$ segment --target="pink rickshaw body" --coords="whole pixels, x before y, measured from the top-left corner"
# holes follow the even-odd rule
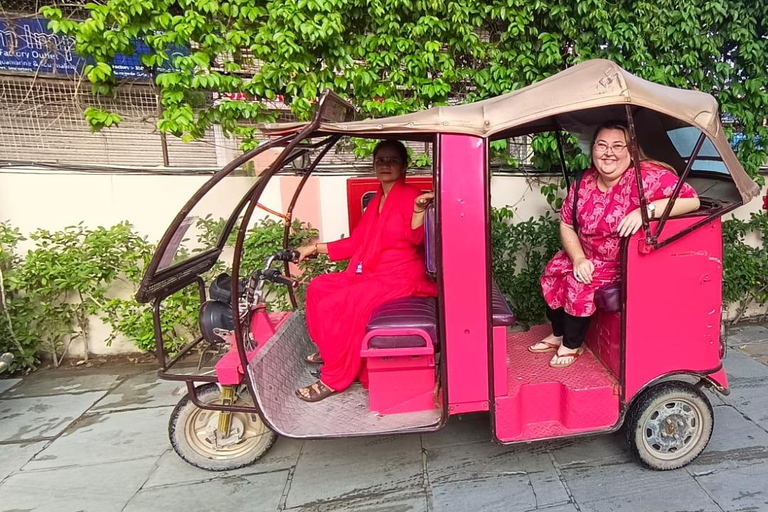
[[[173,447],[187,462],[208,469],[230,469],[252,463],[262,452],[246,457],[238,449],[245,422],[261,425],[250,429],[298,439],[308,439],[434,432],[443,428],[452,416],[486,412],[494,441],[505,444],[613,432],[626,424],[631,453],[645,467],[668,470],[688,464],[705,449],[714,425],[713,407],[700,388],[707,386],[727,395],[728,381],[722,363],[726,350],[721,334],[723,259],[721,217],[756,196],[758,189],[743,170],[723,135],[714,99],[698,92],[676,90],[638,80],[608,61],[589,61],[562,73],[568,74],[481,104],[438,108],[401,117],[353,122],[353,108],[329,91],[322,95],[312,122],[271,128],[278,137],[230,162],[193,196],[168,228],[142,282],[137,300],[153,303],[157,353],[162,365],[161,378],[186,382],[188,394],[177,406],[218,412],[203,425],[178,427],[173,422],[196,414],[173,412],[171,429]],[[680,180],[669,202],[674,203],[684,182],[696,189],[701,205],[696,211],[672,219],[670,206],[655,221],[648,218],[644,193],[639,198],[643,228],[621,242],[621,281],[599,288],[583,354],[567,368],[551,368],[550,353],[532,353],[528,348],[552,332],[549,324],[517,327],[512,308],[516,290],[499,290],[491,270],[491,179],[490,142],[557,129],[583,137],[602,121],[626,116],[635,166],[630,168],[642,190],[639,146],[675,167]],[[293,209],[304,184],[324,156],[344,136],[409,139],[433,144],[432,174],[415,177],[424,188],[434,184],[435,200],[425,211],[425,279],[435,280],[439,297],[403,297],[377,305],[368,319],[360,351],[361,367],[368,373],[368,388],[360,383],[310,404],[295,391],[323,378],[313,354],[318,348],[310,338],[290,274],[298,255],[288,247]],[[222,178],[270,147],[283,148],[278,157],[235,207],[215,247],[194,253],[190,258],[169,264],[193,219],[189,212]],[[245,237],[268,181],[286,165],[312,153],[285,217],[283,247],[268,258],[264,268],[241,273]],[[178,290],[197,284],[201,300],[201,336],[170,360],[165,351],[160,316],[160,303]],[[202,342],[225,350],[212,371],[199,375],[169,371],[186,353]],[[228,288],[206,291],[202,276],[215,266],[237,225],[231,277],[219,275]],[[287,287],[293,312],[267,312],[264,282]],[[363,198],[377,182],[358,180],[350,190],[350,224],[362,214]],[[198,435],[197,443],[212,446],[192,457],[172,435]],[[222,454],[222,463],[210,464],[210,453]],[[220,400],[210,393],[214,384],[222,390]],[[345,322],[342,310],[332,321]],[[281,261],[281,270],[269,266]]]

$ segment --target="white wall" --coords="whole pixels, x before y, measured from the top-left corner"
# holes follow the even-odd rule
[[[208,180],[208,176],[173,176],[106,174],[82,174],[58,171],[54,172],[30,169],[0,170],[0,220],[8,220],[26,234],[38,228],[57,230],[82,221],[89,227],[110,226],[124,220],[131,222],[137,231],[156,243],[173,218],[195,191]],[[346,181],[349,176],[323,176],[311,178],[317,182],[307,186],[308,196],[301,205],[301,209],[321,231],[321,240],[333,240],[349,234],[346,205]],[[527,178],[520,176],[493,176],[491,183],[491,204],[495,207],[510,206],[515,213],[515,219],[522,220],[551,211],[539,189],[552,178]],[[254,182],[254,177],[235,177],[224,180],[194,212],[202,216],[209,212],[215,217],[226,217]],[[286,209],[296,178],[279,178],[270,182],[260,202],[274,209]],[[95,318],[92,324],[91,351],[96,354],[119,353],[133,350],[131,342],[119,339],[109,348],[102,341],[110,333],[108,328]],[[740,218],[749,218],[749,213],[760,210],[763,201],[757,199],[735,213]],[[74,346],[73,354],[80,354],[80,346]],[[257,215],[265,215],[257,209]]]

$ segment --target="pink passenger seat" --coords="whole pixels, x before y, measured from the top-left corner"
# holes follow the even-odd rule
[[[427,347],[427,342],[421,335],[386,335],[378,336],[374,334],[376,330],[397,330],[420,329],[426,333],[434,347],[439,346],[438,327],[437,303],[435,298],[409,297],[388,302],[377,307],[371,315],[366,328],[366,334],[373,334],[367,347],[379,349],[418,347]],[[514,324],[515,317],[495,282],[492,282],[491,298],[492,306],[492,326],[508,326]]]
[[[385,303],[374,309],[368,321],[361,349],[361,357],[365,359],[369,378],[369,409],[380,414],[395,414],[430,410],[435,408],[435,388],[438,384],[436,370],[436,355],[440,343],[437,299],[425,297],[407,297]],[[513,324],[516,319],[496,284],[492,281],[491,294],[491,308],[494,331],[505,331],[504,326]],[[429,205],[425,221],[425,255],[427,271],[432,277],[437,276],[436,231],[434,206]]]
[[[433,346],[439,346],[437,303],[435,298],[415,297],[407,297],[388,302],[376,308],[371,315],[365,333],[372,333],[368,346],[370,348],[383,349],[417,347],[427,347],[427,340],[418,335],[409,335],[395,336],[389,335],[375,336],[375,330],[398,330],[419,329],[428,335]],[[425,256],[427,272],[434,277],[437,272],[435,208],[433,203],[427,207],[425,218]],[[508,326],[514,324],[515,318],[498,286],[492,281],[491,294],[492,326]]]

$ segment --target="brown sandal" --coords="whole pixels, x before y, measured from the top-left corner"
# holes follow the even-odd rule
[[[319,380],[312,384],[312,385],[300,388],[295,392],[296,396],[300,399],[307,402],[317,402],[326,398],[336,393],[335,391],[328,387]],[[308,396],[302,395],[301,390],[307,390]]]
[[[308,363],[313,364],[323,364],[324,362],[322,358],[319,353],[320,352],[315,352],[315,353],[308,355],[305,359]]]
[[[556,344],[545,341],[542,340],[528,347],[528,351],[534,353],[546,353],[555,351],[556,352],[560,346],[559,344]],[[545,348],[533,348],[540,344],[545,345]]]

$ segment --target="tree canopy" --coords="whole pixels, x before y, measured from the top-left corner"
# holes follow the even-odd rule
[[[77,37],[77,52],[92,60],[85,72],[96,94],[111,95],[115,82],[110,65],[115,54],[132,54],[135,40],[144,40],[152,51],[141,59],[153,71],[170,60],[174,70],[155,74],[164,110],[158,124],[161,130],[190,138],[198,137],[214,123],[247,141],[255,135],[253,121],[271,120],[274,115],[259,102],[280,96],[301,120],[311,116],[312,100],[327,87],[350,99],[365,116],[389,116],[438,105],[482,99],[514,90],[552,75],[580,61],[598,57],[610,59],[636,75],[665,85],[700,90],[716,95],[722,111],[734,117],[736,129],[746,135],[737,148],[743,164],[754,175],[766,159],[768,103],[768,2],[749,0],[529,0],[236,0],[108,0],[101,4],[88,4],[89,17],[81,22],[65,19],[57,8],[42,8],[52,30]],[[206,104],[200,98],[206,91],[245,93],[246,99]],[[120,122],[113,114],[94,109],[85,114],[95,129]],[[186,55],[171,56],[171,49],[180,46],[191,49]]]

